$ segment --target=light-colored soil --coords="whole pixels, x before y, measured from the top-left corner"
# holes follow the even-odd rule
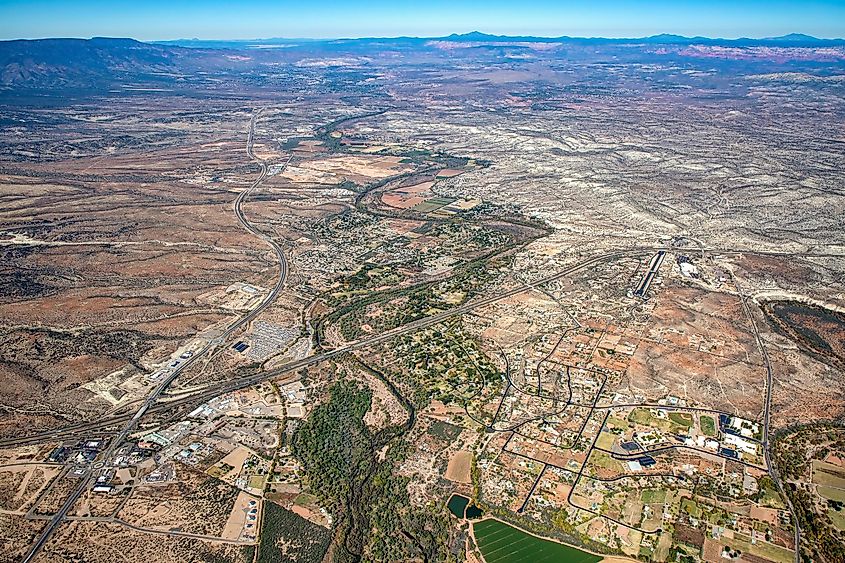
[[[446,479],[456,482],[467,484],[471,483],[471,467],[472,453],[461,449],[453,454],[449,461],[445,475]]]
[[[251,454],[251,452],[245,448],[241,447],[237,447],[218,462],[218,465],[226,464],[234,468],[222,477],[225,478],[227,477],[233,479],[239,475],[243,465],[246,460]]]
[[[224,539],[238,540],[244,530],[247,519],[247,514],[250,509],[249,504],[249,500],[256,500],[254,497],[244,492],[240,492],[237,498],[221,535]],[[254,507],[258,509],[256,514],[261,513],[260,502],[259,500]]]

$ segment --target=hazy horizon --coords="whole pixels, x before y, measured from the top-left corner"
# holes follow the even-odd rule
[[[788,32],[777,35],[755,36],[747,35],[727,37],[723,36],[687,35],[669,32],[663,32],[646,35],[634,36],[619,36],[597,35],[590,36],[576,35],[547,35],[512,33],[491,33],[477,30],[452,32],[440,35],[371,35],[349,36],[317,37],[299,36],[235,37],[207,38],[203,37],[173,37],[157,39],[144,39],[136,37],[121,35],[56,36],[4,38],[0,41],[13,41],[24,40],[33,41],[51,39],[71,39],[88,40],[96,38],[117,39],[130,39],[142,42],[156,43],[197,41],[202,42],[248,42],[271,41],[333,41],[379,39],[398,39],[402,38],[423,39],[439,39],[454,35],[461,36],[478,33],[484,35],[502,37],[532,37],[540,39],[582,39],[633,40],[664,36],[682,37],[688,39],[698,39],[733,41],[745,39],[752,40],[765,40],[797,35],[806,36],[821,40],[845,40],[845,35],[825,37],[799,31]]]
[[[406,36],[421,37],[443,37],[463,28],[496,35],[526,35],[542,37],[568,37],[635,38],[663,34],[726,39],[773,37],[796,33],[827,39],[845,37],[845,3],[829,0],[794,2],[753,0],[740,3],[723,0],[678,3],[665,0],[605,0],[588,4],[539,0],[516,4],[494,0],[479,8],[474,2],[433,0],[423,5],[401,1],[374,0],[364,3],[329,0],[318,5],[262,0],[237,6],[218,0],[203,2],[192,0],[177,3],[154,0],[145,3],[51,0],[11,0],[0,4],[0,39],[29,39],[63,37],[85,38],[97,36],[130,37],[145,41],[168,41],[193,38],[209,41],[254,40],[264,38],[331,39],[382,38]]]

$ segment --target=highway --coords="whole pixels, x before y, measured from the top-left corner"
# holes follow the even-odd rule
[[[225,344],[229,337],[251,321],[273,303],[283,288],[287,276],[288,268],[286,259],[280,246],[248,222],[242,208],[244,200],[267,176],[268,170],[266,162],[255,156],[253,149],[255,124],[257,115],[254,111],[250,121],[246,152],[250,159],[259,163],[261,171],[258,178],[245,190],[238,195],[233,205],[234,211],[240,225],[249,232],[265,241],[274,251],[279,261],[279,275],[273,288],[257,306],[230,324],[221,335],[213,341],[207,343],[195,354],[181,363],[155,387],[134,415],[128,418],[128,422],[112,441],[100,459],[108,460],[135,429],[138,423],[172,383],[182,372],[219,344]],[[52,534],[65,518],[70,510],[82,494],[87,490],[96,470],[102,468],[104,461],[88,466],[78,485],[50,521],[24,558],[22,563],[29,563],[34,560]],[[290,162],[290,157],[285,165]]]
[[[281,246],[274,241],[271,237],[261,232],[247,220],[243,210],[243,203],[251,193],[266,177],[268,173],[268,169],[266,161],[256,156],[253,151],[254,133],[257,113],[253,113],[250,123],[247,146],[247,153],[250,159],[258,163],[261,169],[259,177],[254,181],[248,189],[241,192],[235,200],[233,206],[234,212],[241,226],[250,233],[264,241],[267,245],[271,247],[276,256],[279,266],[279,273],[275,284],[271,291],[258,306],[229,326],[226,331],[226,337],[250,322],[274,302],[283,288],[288,274],[288,263]],[[287,168],[292,158],[292,154],[281,168]]]
[[[762,447],[769,474],[779,491],[789,510],[793,526],[794,556],[794,563],[799,563],[801,556],[800,548],[801,534],[800,525],[797,518],[797,513],[790,499],[787,494],[778,470],[771,457],[770,430],[770,413],[773,385],[773,372],[767,350],[761,336],[755,319],[747,302],[748,298],[734,279],[735,285],[745,313],[752,327],[756,342],[766,369],[766,392],[763,411],[763,434]]]
[[[600,263],[627,257],[663,251],[664,249],[647,247],[615,251],[589,257],[560,271],[533,282],[519,285],[497,294],[484,296],[448,310],[422,318],[373,336],[350,343],[344,346],[287,363],[277,368],[246,377],[211,385],[204,389],[168,402],[158,400],[175,377],[171,376],[156,389],[134,415],[123,415],[12,441],[16,444],[29,443],[54,438],[62,433],[101,428],[106,424],[128,423],[112,444],[111,451],[124,441],[139,419],[148,412],[159,412],[189,404],[203,402],[220,395],[257,384],[266,380],[289,374],[291,380],[297,378],[293,372],[345,354],[378,345],[402,335],[433,326],[450,318],[466,314],[474,310],[571,275]],[[225,333],[226,338],[266,308],[283,288],[288,266],[280,247],[257,230],[246,220],[242,210],[242,203],[267,174],[266,164],[259,160],[261,171],[259,179],[247,190],[239,194],[234,206],[239,222],[250,232],[266,241],[280,257],[280,276],[275,287],[258,307],[231,325]],[[782,489],[782,484],[771,461],[768,441],[769,427],[769,414],[772,386],[772,373],[767,354],[746,301],[747,297],[737,288],[753,328],[767,371],[767,390],[765,400],[763,422],[764,429],[763,446],[767,466],[776,484]],[[92,467],[78,487],[51,521],[48,528],[33,548],[33,554],[38,551],[54,528],[67,514],[78,497],[84,492],[94,475]],[[251,151],[255,116],[250,125],[249,156],[258,160]],[[795,526],[795,544],[799,546],[800,530]],[[600,406],[592,405],[593,409],[601,408],[612,409],[618,405]],[[30,556],[23,561],[32,561]]]
[[[181,398],[179,402],[192,401],[203,401],[229,392],[248,387],[269,379],[334,358],[343,354],[367,348],[390,340],[398,336],[435,325],[452,317],[465,314],[473,310],[513,296],[541,285],[560,279],[600,263],[628,256],[654,252],[653,248],[616,251],[591,257],[556,273],[529,284],[522,284],[501,293],[474,300],[440,313],[419,319],[369,338],[363,339],[339,348],[291,362],[269,371],[212,386],[188,397]],[[100,464],[96,467],[89,467],[85,475],[80,478],[80,483],[47,525],[45,529],[33,545],[23,563],[29,563],[34,560],[49,538],[88,486],[93,476],[93,470],[99,468]],[[189,362],[185,362],[158,386],[130,419],[123,429],[112,442],[103,459],[108,459],[136,426],[137,422],[151,409],[161,395]],[[172,407],[177,401],[155,405],[162,408]],[[243,323],[234,323],[227,332],[231,333]],[[194,360],[202,354],[197,353],[190,360]],[[268,305],[264,300],[262,310]],[[211,347],[205,347],[203,353]]]
[[[0,440],[0,447],[9,447],[43,442],[73,436],[83,432],[100,429],[110,425],[127,421],[131,415],[122,414],[109,416],[92,421],[75,423],[54,430],[26,435],[14,438]],[[207,387],[197,392],[166,403],[161,402],[150,408],[148,412],[159,412],[182,405],[207,400],[225,392],[232,382],[227,382]],[[716,248],[706,248],[701,251],[713,254],[721,254],[732,255],[741,254],[787,256],[815,257],[840,256],[824,254],[800,254]],[[605,259],[642,254],[662,250],[659,248],[640,248],[627,251],[615,251],[604,256]],[[288,364],[270,372],[265,372],[263,379],[274,377],[286,371]],[[530,285],[526,285],[521,291],[538,285],[567,273],[565,271]],[[690,249],[673,249],[673,250],[689,252]],[[325,359],[321,355],[317,361]],[[237,327],[242,325],[236,320]],[[370,340],[360,341],[365,344]],[[252,383],[245,383],[246,387]],[[348,351],[345,347],[342,351]],[[285,262],[285,272],[287,266]]]
[[[230,381],[218,383],[172,401],[161,401],[154,405],[149,406],[147,412],[160,412],[184,405],[203,402],[223,394],[248,387],[302,368],[311,366],[349,352],[361,350],[390,340],[398,336],[430,327],[450,318],[462,315],[482,307],[560,279],[600,263],[629,256],[647,254],[659,249],[652,248],[637,248],[639,249],[621,250],[590,257],[565,269],[531,283],[522,284],[504,292],[474,300],[448,310],[416,320],[365,339],[353,342],[348,345],[287,363],[268,371]],[[8,440],[0,441],[0,447],[6,447],[43,442],[127,421],[133,416],[127,414],[113,416],[96,421],[77,424],[51,431]]]

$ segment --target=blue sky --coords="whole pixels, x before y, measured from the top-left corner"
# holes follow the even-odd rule
[[[116,36],[150,40],[184,38],[221,39],[285,37],[349,37],[410,35],[435,36],[478,30],[489,33],[516,35],[634,37],[663,33],[717,37],[763,37],[796,32],[825,37],[845,37],[845,0],[780,1],[744,0],[593,0],[532,0],[471,2],[462,0],[380,0],[358,1],[317,0],[240,2],[217,0],[151,0],[119,1],[83,0],[0,0],[0,39],[18,38]]]

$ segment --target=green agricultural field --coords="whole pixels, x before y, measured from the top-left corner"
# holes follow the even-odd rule
[[[602,432],[599,437],[596,443],[597,447],[605,449],[611,449],[618,438],[616,435],[608,432]]]
[[[308,493],[301,493],[296,496],[294,500],[294,504],[303,505],[315,504],[318,500],[316,496]]]
[[[642,502],[645,504],[661,504],[665,502],[666,498],[666,491],[662,489],[647,489],[642,491],[641,496]]]
[[[818,486],[817,490],[819,495],[827,499],[828,499],[840,502],[845,502],[845,490],[833,487],[825,486]]]
[[[774,483],[768,477],[764,477],[760,480],[759,484],[761,491],[760,499],[759,501],[762,506],[771,507],[779,509],[785,508],[785,505]]]
[[[227,473],[224,469],[218,466],[211,466],[206,472],[209,476],[216,478],[220,478]]]
[[[838,512],[834,510],[828,510],[827,513],[831,520],[834,526],[841,531],[845,532],[845,512]]]
[[[264,489],[265,477],[261,475],[253,475],[249,477],[248,486],[255,489]]]
[[[690,499],[684,498],[681,501],[681,510],[687,514],[696,518],[700,518],[702,513],[701,509],[696,502]]]
[[[827,486],[845,489],[845,471],[835,465],[818,460],[813,460],[813,483]]]
[[[662,431],[670,431],[674,424],[668,419],[656,418],[649,409],[643,408],[636,408],[629,414],[628,421],[638,424],[658,429]]]
[[[480,550],[487,563],[519,563],[527,561],[534,563],[554,562],[569,563],[596,563],[603,558],[556,542],[535,537],[497,520],[487,519],[473,524],[473,530]]]
[[[733,539],[728,539],[724,537],[720,538],[719,542],[741,552],[753,555],[778,563],[791,563],[794,559],[794,552],[779,546],[763,541],[759,541],[753,544],[750,541],[750,537],[743,534],[736,534]]]
[[[746,552],[778,563],[790,563],[794,561],[794,552],[779,546],[763,541],[759,541],[755,544],[749,544]]]
[[[654,419],[649,410],[642,408],[635,408],[630,414],[628,418],[632,422],[643,425],[649,426],[653,423]]]
[[[627,420],[619,418],[615,416],[610,416],[606,423],[607,427],[611,429],[616,429],[624,431],[629,428],[629,424]]]
[[[412,210],[422,213],[426,213],[437,210],[447,204],[445,203],[441,203],[434,199],[430,199],[422,202],[413,207]]]
[[[693,424],[693,419],[691,415],[687,413],[675,412],[671,412],[667,415],[671,421],[683,427],[690,428]]]
[[[701,430],[704,435],[712,437],[716,435],[716,428],[715,421],[712,417],[703,415],[700,418],[700,422]]]
[[[621,462],[612,458],[609,454],[598,450],[593,450],[593,452],[590,456],[589,461],[594,466],[618,472],[622,470]]]

